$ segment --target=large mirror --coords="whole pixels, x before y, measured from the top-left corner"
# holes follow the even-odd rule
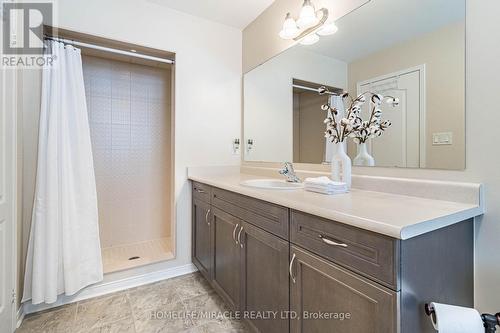
[[[364,147],[350,138],[345,143],[349,155],[354,161],[364,148],[374,161],[370,166],[447,169],[465,169],[465,0],[372,0],[336,21],[338,32],[329,36],[321,36],[319,42],[309,46],[297,44],[244,75],[244,139],[245,161],[275,162],[292,161],[296,163],[328,163],[335,146],[324,138],[326,113],[321,107],[324,103],[348,105],[341,95],[347,91],[352,98],[366,91],[399,98],[399,105],[382,104],[383,119],[391,121],[392,125],[379,137],[367,140]],[[322,86],[326,87],[333,95],[319,94],[317,89]],[[370,107],[367,102],[361,114],[363,118],[368,117]]]

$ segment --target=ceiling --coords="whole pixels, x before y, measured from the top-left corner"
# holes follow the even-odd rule
[[[151,1],[185,13],[200,17],[236,28],[243,29],[256,18],[268,7],[275,1],[273,0],[151,0]]]
[[[336,21],[339,32],[331,36],[322,37],[319,43],[305,48],[324,55],[348,62],[358,59],[395,44],[435,30],[457,21],[465,19],[465,0],[372,0],[368,3]]]

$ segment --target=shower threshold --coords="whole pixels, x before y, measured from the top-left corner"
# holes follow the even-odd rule
[[[170,237],[165,237],[165,238],[150,240],[141,242],[104,248],[102,250],[102,256],[104,272],[105,274],[146,265],[154,263],[173,259],[174,255],[172,249],[172,243]]]

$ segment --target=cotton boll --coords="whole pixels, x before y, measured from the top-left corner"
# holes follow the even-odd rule
[[[330,105],[326,104],[323,104],[321,107],[322,110],[324,111],[328,111],[330,109]]]
[[[397,98],[391,97],[386,100],[387,105],[388,104],[390,104],[394,107],[398,106],[400,101],[399,98]]]
[[[380,105],[381,101],[383,100],[383,96],[379,94],[373,94],[371,98],[372,103],[377,104],[375,105]]]
[[[358,117],[357,117],[352,121],[352,125],[356,127],[357,127],[361,126],[362,122],[362,119]]]
[[[346,118],[342,118],[341,123],[344,127],[345,126],[349,124],[349,120]]]

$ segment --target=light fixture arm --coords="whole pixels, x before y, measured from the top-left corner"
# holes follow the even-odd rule
[[[320,12],[322,13],[322,17],[321,18],[317,24],[305,30],[299,35],[297,37],[293,38],[294,41],[298,41],[300,40],[311,33],[315,31],[319,28],[324,25],[327,20],[329,16],[329,12],[327,8],[322,8],[316,11],[317,16]]]

